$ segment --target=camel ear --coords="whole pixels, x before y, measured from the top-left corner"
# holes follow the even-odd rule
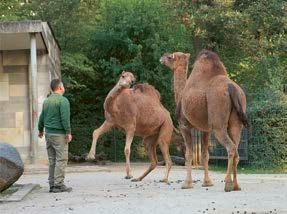
[[[172,55],[172,59],[175,61],[178,60],[178,55],[177,55],[173,53]]]
[[[189,60],[190,56],[190,53],[186,53],[185,55]]]
[[[122,71],[121,75],[125,73],[125,71]]]

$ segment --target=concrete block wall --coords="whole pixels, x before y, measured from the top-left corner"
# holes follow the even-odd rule
[[[37,56],[37,61],[38,65],[37,67],[38,71],[37,75],[38,79],[38,116],[40,116],[40,112],[41,113],[44,100],[47,98],[47,95],[50,91],[50,81],[52,80],[52,76],[50,71],[49,70],[49,62],[47,54],[42,54]],[[43,163],[47,163],[46,143],[44,138],[38,140],[38,146],[36,154],[36,161],[39,162]]]
[[[29,97],[28,74],[28,66],[29,62],[28,57],[28,52],[24,50],[19,51],[0,51],[0,141],[9,143],[16,147],[20,153],[23,160],[27,160],[29,157],[30,135],[30,122]]]
[[[30,54],[29,50],[16,50],[14,51],[0,51],[0,141],[9,143],[16,147],[20,154],[24,162],[29,163],[30,139],[30,109],[29,96],[30,92],[29,81],[29,58]],[[51,79],[58,76],[53,70],[54,66],[51,66],[49,58],[47,54],[41,53],[37,55],[38,71],[38,104],[39,116],[42,110],[42,105],[50,90],[49,86]],[[36,148],[36,161],[39,162],[46,163],[47,159],[45,139],[40,139]]]

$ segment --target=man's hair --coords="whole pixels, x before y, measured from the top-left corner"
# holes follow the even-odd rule
[[[54,91],[60,86],[62,86],[62,83],[60,79],[53,79],[50,84],[51,90]]]

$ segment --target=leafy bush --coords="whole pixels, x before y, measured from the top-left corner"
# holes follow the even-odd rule
[[[240,84],[248,94],[255,93],[259,96],[251,96],[248,100],[248,106],[253,125],[253,134],[250,143],[250,155],[251,163],[262,167],[274,164],[280,164],[286,160],[285,151],[286,129],[277,127],[279,123],[286,124],[283,120],[285,103],[282,99],[263,96],[261,91],[274,91],[282,89],[282,85],[287,83],[287,29],[286,0],[234,0],[230,1],[198,0],[194,1],[178,0],[69,0],[65,1],[31,0],[27,1],[19,0],[0,1],[1,21],[30,19],[37,20],[49,21],[59,42],[62,49],[62,72],[67,91],[66,95],[71,102],[72,118],[72,124],[74,139],[70,148],[72,153],[77,154],[87,153],[91,143],[93,129],[100,126],[104,120],[103,103],[108,92],[114,85],[122,70],[130,70],[136,74],[139,82],[147,82],[155,86],[161,94],[163,104],[171,113],[174,119],[175,107],[172,86],[172,73],[158,62],[160,57],[164,52],[182,51],[191,53],[192,58],[191,63],[201,49],[207,48],[217,52],[224,63],[231,78]],[[112,131],[99,139],[98,152],[105,152],[110,160],[124,160],[124,136],[118,132]],[[146,158],[138,139],[132,147],[133,158]],[[261,112],[268,112],[269,116]]]
[[[269,93],[263,94],[257,94],[254,102],[250,103],[248,111],[252,126],[251,131],[251,136],[249,142],[249,163],[254,166],[261,168],[281,167],[287,164],[287,96],[280,93]]]
[[[167,51],[174,51],[176,47],[186,52],[189,46],[184,39],[184,27],[174,20],[172,14],[162,5],[161,1],[136,1],[128,0],[114,1],[110,0],[102,3],[99,9],[100,18],[91,34],[91,42],[86,46],[90,47],[86,58],[84,54],[77,54],[65,53],[62,58],[62,70],[65,82],[67,86],[67,95],[71,102],[72,116],[72,127],[75,137],[70,149],[72,153],[81,154],[87,152],[91,143],[93,129],[99,127],[104,120],[103,103],[107,94],[115,84],[120,73],[124,70],[131,70],[137,77],[138,82],[147,82],[155,86],[161,93],[163,105],[172,113],[174,112],[174,102],[171,81],[172,73],[158,62],[162,54]],[[99,139],[99,143],[97,148],[97,152],[105,152],[110,160],[124,160],[124,145],[125,140],[124,135],[116,131],[111,131]],[[139,139],[136,138],[132,146],[131,158],[143,160],[147,158]],[[173,146],[172,151],[176,152]],[[182,38],[178,37],[182,33]]]

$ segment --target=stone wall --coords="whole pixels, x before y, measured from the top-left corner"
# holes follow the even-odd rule
[[[27,160],[29,156],[30,136],[30,117],[29,98],[28,73],[29,55],[27,51],[23,50],[19,51],[1,51],[0,54],[0,124],[0,139],[2,142],[6,142],[16,147],[21,154],[22,160]]]
[[[50,87],[49,87],[51,79],[56,77],[55,76],[55,72],[53,72],[53,67],[50,63],[50,61],[47,54],[42,54],[37,56],[37,60],[38,66],[37,65],[38,71],[37,75],[38,79],[38,119],[42,110],[42,106],[44,101],[47,97],[47,95],[50,91]],[[36,161],[39,162],[47,162],[47,157],[45,143],[45,139],[43,138],[44,139],[39,139],[38,143],[38,147],[36,149]]]
[[[30,92],[29,83],[29,60],[30,54],[29,50],[17,50],[13,51],[0,51],[0,139],[2,142],[6,142],[16,147],[25,163],[29,161],[30,144],[30,109],[29,96]],[[52,78],[59,77],[55,71],[55,67],[51,63],[50,57],[45,52],[39,52],[37,56],[38,70],[38,107],[39,111],[38,114],[40,115],[42,109],[42,105],[50,90],[49,85]],[[39,140],[36,150],[36,161],[47,161],[45,145],[44,139]]]

